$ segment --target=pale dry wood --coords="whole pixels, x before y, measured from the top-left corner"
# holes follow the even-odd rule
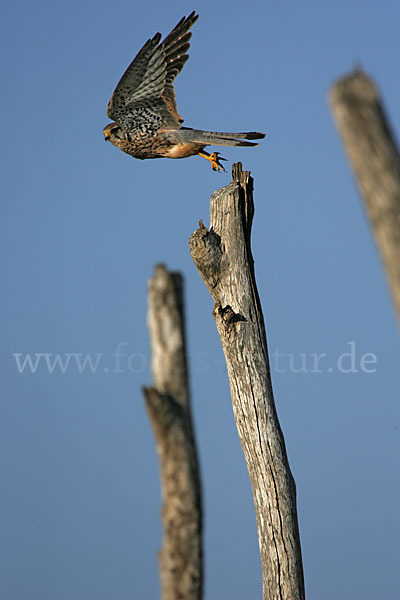
[[[163,502],[162,516],[164,531],[163,546],[159,553],[159,565],[163,600],[201,600],[203,585],[201,488],[198,461],[191,416],[184,321],[182,277],[179,273],[170,272],[160,264],[149,281],[148,300],[148,322],[152,353],[153,388],[144,388],[147,409],[154,433],[160,465]]]
[[[330,102],[332,111],[358,185],[382,260],[385,267],[398,317],[400,322],[400,154],[381,101],[378,90],[372,79],[359,69],[342,78],[334,84],[330,92]]]
[[[240,163],[233,165],[233,182],[212,195],[210,201],[210,229],[205,228],[201,221],[199,229],[189,239],[190,251],[195,264],[215,303],[213,312],[226,360],[235,419],[250,478],[255,508],[261,558],[264,600],[300,600],[305,599],[301,551],[297,517],[295,484],[289,467],[284,440],[276,412],[272,388],[264,321],[256,284],[250,242],[251,228],[254,211],[253,196],[253,182],[249,172],[242,172]]]

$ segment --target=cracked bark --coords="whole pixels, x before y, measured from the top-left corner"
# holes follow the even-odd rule
[[[347,153],[350,164],[356,179],[373,232],[376,244],[386,271],[399,322],[400,322],[400,155],[377,89],[372,79],[358,68],[353,73],[337,81],[330,91],[330,102],[333,115]]]
[[[181,273],[170,272],[160,264],[149,281],[148,300],[148,319],[152,356],[153,387],[143,389],[148,413],[155,437],[160,466],[163,503],[162,516],[164,532],[163,546],[159,553],[159,567],[163,600],[198,600],[202,599],[203,577],[202,550],[202,511],[200,475],[191,414],[185,340],[182,281]]]
[[[234,415],[250,478],[255,508],[261,559],[264,600],[300,600],[305,599],[301,551],[297,517],[295,484],[289,467],[284,440],[276,412],[272,388],[264,321],[255,279],[254,264],[250,244],[251,227],[254,212],[253,195],[253,182],[249,172],[241,171],[241,163],[233,165],[233,182],[212,194],[210,201],[210,230],[200,221],[200,228],[192,234],[189,241],[190,251],[194,262],[215,303],[213,313],[225,356],[228,372]]]

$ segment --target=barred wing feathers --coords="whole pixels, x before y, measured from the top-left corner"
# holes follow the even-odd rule
[[[132,132],[147,124],[154,129],[158,130],[162,128],[179,128],[182,120],[177,111],[175,92],[173,83],[189,57],[187,53],[190,46],[189,42],[191,35],[190,29],[199,16],[193,11],[187,18],[183,17],[167,37],[160,44],[161,36],[159,32],[145,43],[120,80],[109,102],[107,109],[107,115],[127,131]]]

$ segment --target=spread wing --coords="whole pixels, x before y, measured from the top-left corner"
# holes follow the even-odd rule
[[[173,83],[189,57],[187,53],[190,46],[189,42],[191,35],[190,29],[199,16],[193,11],[187,18],[183,17],[167,37],[160,44],[161,36],[159,32],[145,43],[120,80],[107,106],[107,115],[121,126],[127,133],[153,135],[161,128],[176,128],[181,126],[182,120],[177,110],[175,92]]]

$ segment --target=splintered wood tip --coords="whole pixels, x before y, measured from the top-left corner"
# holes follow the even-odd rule
[[[232,181],[235,182],[240,182],[241,175],[242,169],[242,163],[240,162],[236,163],[235,162],[232,166]]]

